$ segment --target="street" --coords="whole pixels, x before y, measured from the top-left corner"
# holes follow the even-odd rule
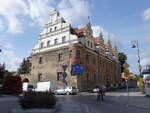
[[[12,98],[9,97],[5,99],[1,99],[2,98],[3,98],[2,96],[0,99],[0,113],[11,113],[11,111],[12,109],[17,107],[18,105],[18,100],[19,99],[15,98],[10,97]]]
[[[117,102],[111,99],[111,97],[107,96],[105,97],[105,101],[103,102],[98,103],[96,100],[96,98],[95,94],[87,94],[89,93],[82,95],[75,95],[65,96],[67,95],[63,96],[57,96],[58,99],[62,101],[67,100],[65,99],[69,100],[68,99],[73,101],[79,103],[88,109],[88,113],[150,113],[150,109],[143,109],[131,106],[128,106],[121,102]],[[63,113],[64,112],[57,112],[59,113]],[[61,109],[59,110],[61,111]]]
[[[148,108],[141,108],[137,106],[126,105],[128,101],[125,101],[127,97],[126,96],[125,88],[124,90],[120,90],[111,92],[107,92],[105,98],[104,96],[105,101],[103,102],[98,103],[96,100],[97,96],[96,97],[96,93],[93,93],[83,92],[76,95],[56,95],[57,100],[58,100],[57,102],[59,106],[56,107],[56,109],[55,113],[150,113],[150,107]],[[16,97],[10,96],[5,96],[0,98],[0,113],[11,113],[11,110],[17,107],[18,105],[18,100]],[[149,107],[149,102],[150,98],[146,98],[135,89],[130,89],[130,104],[136,104],[140,105],[140,104],[146,107],[147,104]]]

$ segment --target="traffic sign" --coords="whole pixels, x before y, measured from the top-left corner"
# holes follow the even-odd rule
[[[68,66],[66,65],[62,65],[62,67],[64,71],[65,72]]]
[[[124,74],[128,74],[128,76],[130,72],[129,69],[125,69],[124,72]]]
[[[124,68],[129,68],[129,64],[125,63],[123,65]]]

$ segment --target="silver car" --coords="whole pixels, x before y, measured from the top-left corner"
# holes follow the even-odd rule
[[[65,95],[76,94],[77,93],[77,89],[75,87],[69,86],[65,86],[67,87],[64,87],[57,89],[54,91],[55,95],[60,94],[67,94]]]

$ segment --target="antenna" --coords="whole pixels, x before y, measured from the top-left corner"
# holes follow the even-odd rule
[[[88,22],[90,25],[90,16],[88,16]]]

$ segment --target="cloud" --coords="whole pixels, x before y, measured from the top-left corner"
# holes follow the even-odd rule
[[[5,51],[1,52],[0,62],[2,63],[5,62],[6,64],[6,68],[10,71],[16,71],[17,70],[19,66],[22,61],[22,59],[18,57],[17,56],[14,51],[10,50],[3,50]]]
[[[90,16],[90,9],[88,0],[62,0],[57,4],[56,4],[57,2],[53,0],[0,0],[1,7],[0,8],[0,19],[3,18],[3,23],[7,23],[6,26],[8,32],[13,33],[22,33],[23,31],[23,29],[24,23],[29,23],[29,25],[40,25],[42,26],[48,21],[49,17],[49,13],[54,9],[53,5],[55,2],[56,6],[56,7],[59,11],[61,15],[62,16],[70,23],[73,25],[82,24],[87,20],[88,22],[88,16]],[[2,25],[2,22],[0,22],[0,30]],[[27,20],[24,19],[27,18]],[[28,19],[28,22],[27,21]]]
[[[4,27],[1,20],[0,21],[0,31],[3,31]]]
[[[138,57],[137,56],[137,55],[132,54],[128,54],[127,57],[128,60],[132,60]]]
[[[142,67],[143,66],[150,65],[150,58],[144,58],[141,62]]]
[[[50,6],[50,2],[51,4],[52,0],[28,0],[28,10],[29,12],[28,13],[31,18],[34,22],[34,23],[38,24],[43,25],[47,22],[49,18],[49,14],[50,12],[51,11],[55,8],[51,7]]]
[[[58,5],[58,10],[60,11],[60,15],[66,19],[66,21],[67,21],[73,25],[81,24],[85,23],[86,19],[88,22],[88,16],[90,16],[90,9],[88,0],[62,0]]]
[[[93,34],[95,37],[99,36],[100,32],[102,32],[105,43],[107,43],[109,39],[110,41],[111,39],[112,46],[114,46],[121,47],[122,45],[121,41],[119,39],[118,40],[114,34],[108,31],[101,26],[92,26]]]
[[[150,20],[150,8],[147,8],[144,12],[143,16],[144,20]]]
[[[22,31],[21,27],[21,23],[20,20],[16,17],[21,14],[25,14],[27,11],[27,7],[25,3],[24,4],[24,0],[14,0],[16,1],[12,0],[6,0],[8,1],[4,0],[0,0],[1,7],[0,8],[0,15],[4,17],[7,22],[8,20],[8,31],[12,33],[18,33],[22,32],[21,29]]]
[[[43,25],[46,21],[47,18],[48,20],[48,15],[51,8],[49,5],[51,0],[20,0],[0,0],[1,7],[0,8],[0,17],[1,15],[4,19],[6,24],[8,21],[7,28],[8,26],[8,30],[7,31],[11,33],[22,33],[23,31],[23,26],[22,17],[26,16],[32,19],[33,22],[37,24]]]

